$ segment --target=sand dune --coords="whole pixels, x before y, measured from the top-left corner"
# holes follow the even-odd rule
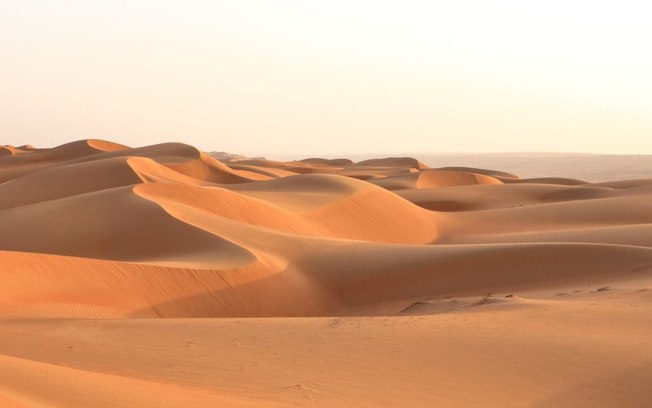
[[[411,157],[361,160],[311,158],[290,163],[260,159],[221,162],[191,146],[175,142],[135,148],[99,140],[82,140],[51,148],[0,146],[0,354],[0,407],[191,406],[430,407],[434,406],[647,407],[652,396],[647,379],[652,373],[652,325],[652,174],[643,179],[595,183],[559,177],[522,178],[499,170],[455,166],[434,169]]]
[[[389,157],[391,158],[372,159],[361,161],[355,164],[356,166],[373,167],[395,167],[404,168],[425,169],[429,167],[421,162],[413,158],[409,157]]]
[[[478,173],[448,170],[432,170],[428,169],[416,173],[412,173],[405,175],[383,177],[369,181],[390,190],[397,190],[417,188],[419,189],[441,187],[488,184],[503,184],[498,178]]]

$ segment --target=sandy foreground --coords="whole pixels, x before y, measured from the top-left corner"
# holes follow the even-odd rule
[[[49,149],[3,146],[0,153],[0,407],[652,407],[652,178],[594,183],[565,178],[526,179],[500,171],[462,167],[434,169],[412,158],[375,159],[355,163],[345,159],[282,162],[258,159],[221,162],[192,147],[174,142],[135,149],[101,140],[83,140]]]

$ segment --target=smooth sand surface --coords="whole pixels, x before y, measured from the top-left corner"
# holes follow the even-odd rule
[[[12,407],[564,407],[650,407],[652,399],[652,177],[590,184],[578,178],[523,178],[497,170],[459,166],[435,169],[407,156],[354,162],[349,160],[312,158],[289,163],[259,159],[221,162],[186,144],[170,143],[134,148],[99,140],[83,140],[52,148],[2,146],[0,155],[0,406]]]

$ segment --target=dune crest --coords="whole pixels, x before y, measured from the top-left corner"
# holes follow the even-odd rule
[[[652,178],[596,183],[564,178],[524,178],[497,170],[468,167],[431,168],[411,157],[395,157],[362,161],[315,158],[286,162],[221,154],[222,161],[181,142],[134,148],[90,138],[51,148],[0,146],[0,298],[0,406],[161,406],[290,407],[385,407],[476,406],[487,400],[490,406],[575,406],[585,400],[595,407],[646,406],[651,396],[646,380],[650,375],[652,296]],[[610,382],[627,391],[626,395],[603,386]]]
[[[501,243],[505,269],[522,250],[518,242],[547,243],[533,247],[532,256],[573,247],[568,244],[608,245],[603,252],[644,253],[652,246],[649,230],[652,219],[648,182],[570,185],[566,180],[549,179],[529,180],[495,170],[464,168],[431,169],[412,158],[375,159],[356,163],[344,159],[330,160],[314,158],[288,163],[258,159],[221,162],[181,142],[134,148],[91,138],[48,149],[3,147],[11,153],[0,158],[0,173],[10,177],[0,185],[0,250],[53,255],[146,265],[225,271],[235,277],[251,265],[259,281],[286,276],[304,281],[305,288],[322,293],[309,314],[323,314],[336,309],[346,313],[337,303],[346,298],[334,288],[348,287],[348,280],[358,281],[378,258],[386,261],[370,269],[370,280],[355,291],[361,295],[369,285],[384,287],[386,277],[419,290],[391,291],[363,303],[369,308],[386,301],[405,300],[428,293],[457,293],[459,286],[437,283],[440,275],[454,271],[459,276],[475,266],[441,266],[464,253],[464,265],[486,265],[492,244]],[[572,256],[575,267],[589,272],[594,262],[596,274],[602,264],[582,251]],[[545,278],[525,263],[519,266],[526,281],[554,284],[555,279]],[[490,288],[474,283],[476,292],[466,294],[479,294]],[[175,294],[159,282],[160,290],[173,299]],[[471,272],[466,281],[480,282]],[[349,251],[345,263],[341,264],[340,255]],[[484,266],[483,276],[495,276]],[[389,275],[381,271],[391,264]],[[320,310],[321,301],[331,306]],[[259,309],[251,315],[267,314]],[[353,271],[341,273],[354,264]],[[288,279],[277,279],[280,286]]]

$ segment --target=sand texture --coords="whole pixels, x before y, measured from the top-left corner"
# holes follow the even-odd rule
[[[0,146],[0,407],[635,407],[652,407],[652,172],[641,178],[590,183],[574,177],[524,178],[496,169],[450,166],[435,169],[410,157],[397,157],[360,161],[316,158],[287,162],[260,159],[218,160],[190,146],[175,142],[136,148],[99,140],[81,140],[53,148]]]

